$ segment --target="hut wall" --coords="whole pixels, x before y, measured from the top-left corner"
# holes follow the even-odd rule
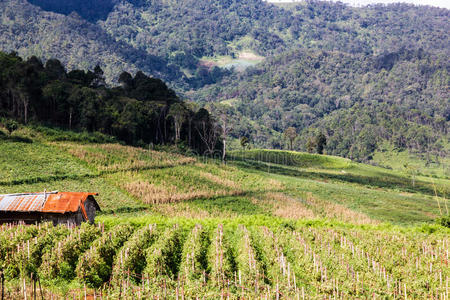
[[[0,224],[9,223],[17,223],[22,222],[28,224],[34,224],[41,221],[41,215],[38,213],[30,212],[32,213],[24,212],[0,212]]]
[[[86,220],[92,224],[94,223],[98,205],[97,205],[95,201],[92,197],[88,197],[84,203],[85,210],[88,218],[88,220]]]
[[[42,219],[44,221],[52,221],[55,226],[60,224],[69,225],[81,225],[81,224],[84,220],[81,210],[80,210],[76,213],[55,214],[43,214]]]

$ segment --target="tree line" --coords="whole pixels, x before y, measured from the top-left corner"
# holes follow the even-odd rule
[[[131,145],[166,144],[183,144],[200,153],[211,152],[221,148],[220,133],[211,114],[205,109],[200,109],[191,103],[183,102],[162,80],[150,77],[139,71],[134,76],[124,71],[118,78],[120,86],[110,87],[106,85],[103,71],[98,65],[93,71],[75,70],[68,72],[58,59],[50,59],[43,64],[36,56],[24,60],[15,53],[7,54],[0,51],[0,114],[8,130],[14,131],[15,127],[11,120],[26,124],[35,123],[63,128],[76,131],[101,132]]]

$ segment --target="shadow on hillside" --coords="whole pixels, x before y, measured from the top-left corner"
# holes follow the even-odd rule
[[[123,206],[115,209],[102,209],[99,213],[99,215],[111,215],[127,213],[136,213],[146,211],[150,209],[152,207],[148,206]]]
[[[34,141],[29,138],[20,136],[12,135],[7,135],[1,131],[0,132],[0,141],[20,142],[25,143],[34,143],[32,142]]]
[[[207,211],[211,213],[219,213],[227,212],[234,213],[240,215],[268,214],[268,211],[261,206],[253,202],[251,198],[255,196],[256,192],[245,192],[237,196],[233,195],[219,196],[213,197],[199,198],[189,201],[190,205],[192,205]]]
[[[138,171],[153,170],[169,168],[188,164],[190,163],[182,163],[175,165],[171,164],[154,166],[134,167],[128,168],[123,168],[115,170],[111,170],[93,171],[93,173],[83,174],[57,175],[40,176],[28,178],[20,178],[11,180],[1,181],[0,179],[0,186],[8,186],[24,184],[29,184],[47,182],[63,180],[78,180],[88,178],[94,178],[99,177],[103,175],[113,174],[123,172]]]
[[[418,180],[417,179],[413,187],[410,179],[403,177],[383,173],[379,173],[378,176],[367,176],[349,173],[349,171],[341,174],[334,174],[317,171],[312,172],[308,171],[304,171],[299,168],[293,168],[280,165],[269,164],[262,162],[247,160],[245,161],[235,161],[234,164],[239,167],[243,167],[254,170],[267,172],[269,169],[271,173],[288,176],[306,178],[316,180],[330,180],[353,183],[379,188],[399,189],[408,192],[420,192],[434,196],[435,192],[432,184]],[[443,196],[441,192],[437,191],[439,196]]]

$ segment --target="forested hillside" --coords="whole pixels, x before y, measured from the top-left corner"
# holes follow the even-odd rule
[[[163,1],[159,0],[145,1],[131,0],[119,2],[110,0],[78,1],[29,0],[34,6],[23,0],[9,0],[1,3],[1,50],[17,50],[22,56],[35,55],[44,58],[54,57],[62,60],[70,68],[93,68],[98,62],[103,68],[110,82],[117,77],[118,70],[137,71],[135,67],[168,80],[181,89],[219,82],[227,72],[200,63],[202,58],[223,55],[235,57],[243,50],[249,50],[264,56],[278,55],[285,51],[298,48],[336,50],[352,53],[376,54],[395,51],[403,47],[414,49],[421,48],[430,52],[448,52],[449,28],[449,10],[400,4],[387,6],[382,5],[363,8],[354,8],[338,3],[311,1],[304,2],[292,9],[284,9],[261,0],[227,1],[222,0],[212,1],[203,0]],[[49,12],[63,13],[67,16]]]
[[[164,1],[153,0],[151,1],[127,1],[115,6],[102,26],[115,37],[155,54],[168,55],[181,51],[185,54],[200,58],[204,56],[227,55],[236,55],[241,49],[250,49],[262,55],[275,55],[293,48],[309,48],[371,54],[396,50],[400,47],[410,47],[436,51],[448,51],[449,26],[448,22],[449,12],[445,9],[399,4],[387,6],[381,5],[363,8],[353,8],[340,3],[305,1],[291,10],[281,8],[260,0],[246,0],[242,1],[222,0],[213,1],[205,0]]]
[[[448,153],[449,99],[450,10],[403,4],[379,5],[357,8],[340,3],[308,1],[284,8],[259,0],[215,0],[151,1],[129,0],[125,1],[101,0],[90,1],[8,0],[0,3],[0,50],[16,51],[23,57],[34,55],[42,59],[59,58],[67,69],[93,69],[98,64],[102,69],[107,83],[118,84],[119,75],[124,71],[134,75],[138,70],[164,80],[180,94],[200,103],[221,102],[230,106],[227,110],[233,130],[221,130],[230,138],[247,137],[253,146],[281,148],[287,145],[282,133],[292,126],[291,134],[300,135],[293,143],[295,149],[315,151],[318,136],[326,138],[325,152],[365,161],[369,161],[381,143],[387,142],[397,148],[427,154],[427,160],[435,159]],[[257,54],[266,61],[243,72],[218,67],[218,60],[232,61],[244,53]]]
[[[232,133],[234,137],[246,136],[251,137],[252,142],[259,146],[280,148],[284,144],[280,134],[287,128],[295,127],[300,135],[294,148],[307,150],[309,139],[316,136],[321,132],[327,136],[326,148],[327,153],[368,161],[380,142],[387,140],[400,148],[409,149],[420,152],[431,152],[437,155],[445,155],[443,147],[448,141],[450,76],[447,56],[443,54],[430,54],[420,49],[415,51],[402,49],[398,52],[375,56],[337,52],[302,50],[292,52],[267,61],[261,65],[223,81],[221,86],[213,86],[205,89],[192,96],[205,102],[220,101],[231,105],[235,114],[241,116]]]
[[[75,13],[66,16],[42,10],[24,0],[9,0],[0,2],[0,51],[10,52],[14,51],[23,57],[36,56],[44,60],[55,58],[60,60],[69,70],[76,69],[93,69],[98,64],[104,70],[107,82],[116,81],[122,71],[133,73],[142,70],[148,74],[174,82],[183,81],[183,76],[175,66],[169,66],[165,59],[152,55],[121,42],[117,42],[99,26],[88,22]]]

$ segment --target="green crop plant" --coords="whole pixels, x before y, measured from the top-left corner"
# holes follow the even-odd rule
[[[129,240],[125,243],[115,258],[112,273],[112,280],[115,285],[122,285],[124,281],[127,281],[127,285],[130,281],[139,282],[141,281],[141,277],[134,276],[137,274],[142,274],[146,264],[145,261],[146,249],[152,245],[158,237],[159,233],[156,229],[156,224],[150,224],[145,226],[133,234]]]
[[[114,258],[118,249],[128,240],[129,236],[133,233],[134,229],[131,225],[125,224],[114,226],[111,230],[94,241],[89,250],[84,253],[79,259],[76,270],[77,275],[80,280],[81,281],[93,287],[99,287],[110,278]]]
[[[91,244],[101,233],[99,227],[87,225],[85,222],[79,229],[73,230],[69,236],[62,241],[58,242],[52,250],[52,251],[44,254],[42,264],[40,268],[40,272],[43,277],[47,279],[53,279],[59,277],[68,280],[75,278],[75,271],[79,256],[83,254],[89,248]]]

